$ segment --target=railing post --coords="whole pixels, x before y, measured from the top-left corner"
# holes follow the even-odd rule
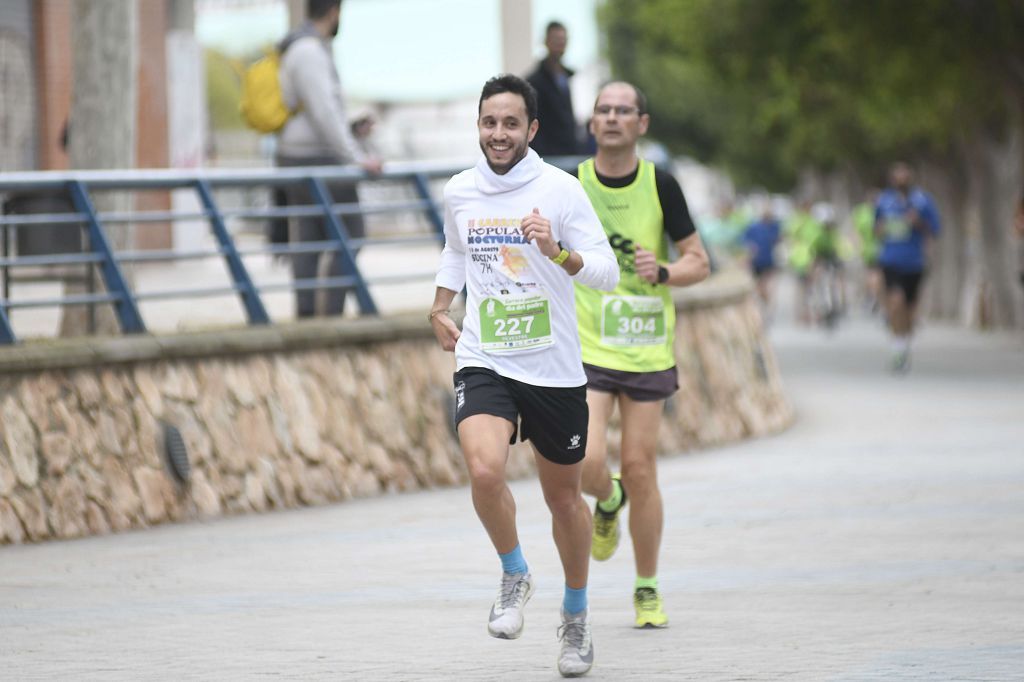
[[[332,201],[331,196],[322,180],[312,176],[309,180],[314,198],[318,201],[324,211],[325,220],[328,236],[332,240],[337,242],[339,255],[342,259],[342,270],[349,270],[356,281],[355,293],[361,310],[364,314],[378,314],[377,308],[370,294],[365,281],[360,272],[356,263],[355,255],[348,242],[349,235],[341,218],[332,211]]]
[[[9,269],[6,265],[3,269],[3,278],[2,291],[0,291],[0,298],[3,302],[0,306],[0,344],[12,344],[17,342],[11,326],[9,317],[5,306],[10,297],[10,280]],[[5,224],[2,228],[3,233],[2,238],[2,254],[6,259],[10,252],[10,226]]]
[[[117,297],[114,307],[123,333],[145,333],[146,329],[133,296],[117,262],[114,252],[101,227],[94,207],[82,182],[70,179],[67,186],[77,212],[85,215],[88,224],[90,248],[103,259],[101,270],[107,290]]]
[[[425,212],[436,233],[443,238],[444,234],[444,222],[436,202],[430,192],[428,182],[423,173],[416,173],[412,176],[415,187],[420,198],[427,202],[428,206]]]
[[[16,343],[17,340],[12,329],[7,312],[6,305],[0,305],[0,344],[8,345]],[[5,297],[4,304],[7,302]]]
[[[233,281],[237,288],[248,317],[250,324],[270,324],[270,319],[256,288],[226,227],[219,209],[216,204],[209,186],[205,180],[197,180],[195,185],[208,216],[213,233],[222,250]]]

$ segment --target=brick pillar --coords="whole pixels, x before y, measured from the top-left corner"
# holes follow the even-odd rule
[[[68,168],[68,156],[61,143],[62,132],[70,110],[71,92],[71,51],[70,4],[65,0],[36,0],[34,7],[36,75],[39,109],[38,166],[40,170],[63,170]]]
[[[137,168],[164,168],[169,167],[167,101],[166,35],[169,27],[169,10],[166,0],[146,0],[139,5],[138,91],[136,162]],[[136,249],[169,249],[172,244],[172,224],[164,223],[137,223],[135,231]],[[166,191],[149,191],[136,194],[135,208],[140,211],[147,210],[168,211],[171,207],[170,193]]]

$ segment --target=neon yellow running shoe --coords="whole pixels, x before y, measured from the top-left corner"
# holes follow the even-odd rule
[[[621,485],[620,474],[613,474],[612,479],[612,484],[619,487],[621,494],[621,501],[617,509],[613,512],[605,512],[596,502],[593,518],[592,557],[598,561],[606,561],[616,552],[620,539],[620,530],[618,516],[628,500],[625,490]]]
[[[648,587],[637,588],[634,594],[634,605],[636,613],[635,628],[664,628],[668,626],[668,618],[663,609],[662,599],[656,590]]]

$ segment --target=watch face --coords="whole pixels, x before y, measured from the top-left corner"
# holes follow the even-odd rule
[[[34,102],[30,54],[25,36],[11,30],[0,28],[0,114],[0,171],[23,170],[31,166],[31,160]]]

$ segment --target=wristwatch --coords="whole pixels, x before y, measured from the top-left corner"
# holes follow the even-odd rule
[[[558,255],[550,258],[553,263],[560,266],[569,258],[570,252],[564,247],[560,241],[556,244],[558,244],[560,251]]]
[[[659,265],[657,273],[657,283],[663,284],[669,280],[670,274],[667,268],[664,266]]]

